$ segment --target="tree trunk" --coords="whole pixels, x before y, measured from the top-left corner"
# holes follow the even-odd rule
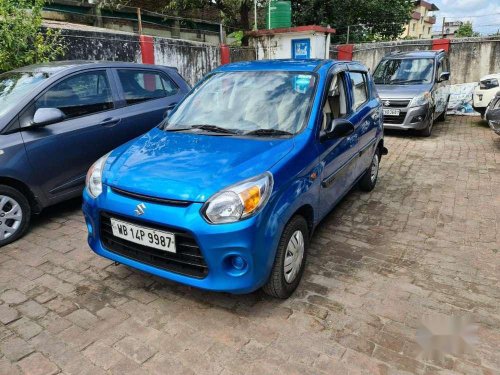
[[[248,0],[244,0],[246,1],[242,1],[240,9],[240,25],[241,29],[245,32],[250,30],[250,22],[249,18],[250,8],[251,10],[250,5]],[[244,36],[242,40],[242,45],[247,46],[248,46],[248,37]]]

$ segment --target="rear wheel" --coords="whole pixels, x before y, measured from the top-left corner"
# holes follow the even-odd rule
[[[306,257],[309,240],[309,231],[307,223],[303,217],[298,215],[293,217],[285,227],[282,234],[278,247],[273,267],[268,282],[264,285],[263,289],[266,294],[277,298],[286,299],[292,294],[299,284],[305,267]]]
[[[359,182],[358,185],[360,189],[367,192],[372,191],[375,187],[377,182],[379,170],[380,158],[380,151],[381,150],[377,149],[374,155],[369,169],[365,173]]]
[[[17,190],[9,186],[0,185],[0,247],[1,247],[18,239],[24,234],[29,226],[31,211],[28,201],[24,195]]]

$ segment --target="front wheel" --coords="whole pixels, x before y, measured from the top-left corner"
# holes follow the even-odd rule
[[[268,281],[263,288],[264,292],[273,297],[284,299],[288,298],[296,289],[302,277],[305,266],[307,250],[309,243],[309,229],[306,221],[302,216],[298,215],[293,217],[285,227],[281,236],[271,274]]]
[[[434,117],[434,112],[432,112],[428,115],[430,116],[429,122],[427,125],[424,129],[420,130],[419,134],[424,137],[430,137],[432,133],[433,123],[434,125],[434,120],[433,115]]]
[[[1,247],[18,239],[25,233],[29,225],[31,212],[29,203],[25,196],[17,190],[9,186],[0,185],[0,247]]]

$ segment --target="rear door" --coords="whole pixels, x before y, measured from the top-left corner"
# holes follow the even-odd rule
[[[120,93],[120,104],[122,121],[115,129],[114,137],[121,144],[147,132],[157,125],[165,118],[167,111],[177,104],[183,97],[186,93],[186,86],[182,87],[184,82],[178,82],[164,70],[146,69],[148,68],[116,68],[112,70]]]
[[[352,112],[351,121],[355,126],[355,131],[358,141],[358,153],[359,157],[351,179],[353,183],[370,165],[373,155],[376,139],[377,125],[380,114],[377,100],[374,96],[371,82],[367,72],[362,71],[350,70],[349,75],[352,85],[352,101],[353,105]]]
[[[120,120],[119,112],[115,107],[116,92],[112,88],[108,69],[97,69],[72,74],[61,79],[39,95],[21,114],[19,118],[24,143],[29,161],[33,168],[37,184],[44,192],[49,200],[55,200],[80,193],[85,180],[86,173],[91,164],[100,157],[113,149],[116,145],[113,141],[113,127],[119,124]],[[38,108],[59,108],[67,117],[62,121],[37,128],[27,127],[32,123],[34,114]]]

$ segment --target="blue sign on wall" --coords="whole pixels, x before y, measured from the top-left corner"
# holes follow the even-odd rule
[[[306,59],[310,58],[311,45],[310,44],[310,39],[293,39],[292,42],[292,58],[295,59]]]

